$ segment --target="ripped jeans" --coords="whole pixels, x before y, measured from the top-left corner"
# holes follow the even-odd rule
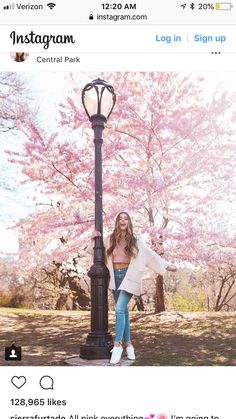
[[[123,336],[125,342],[130,342],[131,338],[130,333],[130,324],[129,317],[128,304],[133,294],[127,292],[123,290],[118,290],[127,271],[127,267],[122,269],[114,269],[114,271],[116,290],[113,290],[113,294],[116,305],[116,332],[115,341],[122,343]]]

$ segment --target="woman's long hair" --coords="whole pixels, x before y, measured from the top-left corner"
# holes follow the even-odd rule
[[[136,257],[139,251],[137,244],[137,238],[134,236],[133,231],[133,227],[131,219],[128,213],[121,211],[117,216],[115,222],[115,227],[110,237],[110,246],[107,250],[107,256],[113,255],[112,254],[116,246],[120,241],[122,238],[122,233],[119,227],[119,222],[121,214],[125,214],[126,215],[128,219],[128,223],[127,230],[126,230],[124,238],[126,242],[125,251],[126,254],[130,257]]]

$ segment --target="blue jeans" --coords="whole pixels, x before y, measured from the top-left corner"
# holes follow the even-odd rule
[[[116,290],[113,290],[113,295],[115,300],[116,306],[116,332],[115,341],[122,343],[122,340],[124,336],[125,342],[130,342],[131,338],[130,333],[130,326],[129,317],[128,304],[133,294],[127,292],[123,290],[118,290],[127,271],[127,267],[122,269],[114,269],[114,271]]]

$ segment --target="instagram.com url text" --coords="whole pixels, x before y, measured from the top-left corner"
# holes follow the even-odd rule
[[[97,20],[111,20],[115,22],[117,21],[128,20],[147,20],[147,15],[139,15],[141,14],[133,15],[120,15],[102,14],[97,14]]]

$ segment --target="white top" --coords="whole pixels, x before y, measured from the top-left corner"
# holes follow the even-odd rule
[[[142,278],[143,278],[145,271],[145,266],[151,269],[158,274],[164,275],[169,264],[156,253],[144,244],[144,242],[138,239],[137,244],[139,251],[137,256],[131,258],[126,274],[118,290],[124,290],[132,294],[139,296],[141,293]],[[112,255],[106,258],[106,264],[109,270],[110,276],[109,288],[115,291],[115,282]],[[104,246],[106,251],[110,246],[110,236],[107,236],[104,240]],[[91,240],[91,242],[87,249],[87,250],[91,255],[93,253],[94,241],[95,240]]]
[[[156,253],[148,247],[140,240],[138,238],[137,245],[139,251],[137,256],[131,258],[126,274],[118,290],[124,290],[132,294],[139,296],[141,293],[142,278],[143,278],[145,271],[145,266],[151,269],[158,274],[164,275],[166,271],[166,268],[169,264]],[[113,265],[112,256],[108,256],[106,262],[106,264],[109,270],[110,276],[109,288],[115,291],[115,282]],[[106,250],[110,247],[110,235],[104,239],[104,244]]]

